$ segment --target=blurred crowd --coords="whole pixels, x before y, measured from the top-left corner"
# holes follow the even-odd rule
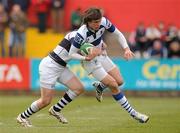
[[[32,26],[28,19],[27,15],[30,4],[37,17],[38,22],[36,26],[37,26],[39,33],[46,33],[47,25],[48,20],[51,15],[51,28],[53,32],[58,33],[62,33],[66,32],[64,28],[64,14],[65,0],[0,0],[0,57],[6,57],[4,56],[13,57],[24,57],[25,53],[26,31],[28,26]],[[127,38],[129,44],[131,48],[135,54],[137,58],[148,58],[152,57],[165,58],[180,58],[180,30],[176,26],[172,24],[167,26],[162,22],[161,22],[156,26],[152,24],[146,28],[142,22],[137,26],[136,30],[131,33]],[[70,20],[71,26],[70,30],[74,30],[80,27],[82,20],[82,11],[80,7],[71,13],[71,17]],[[8,26],[9,32],[8,39],[5,35],[5,31]],[[5,39],[7,42],[8,50],[5,50]]]
[[[180,58],[180,29],[178,29],[175,25],[171,24],[167,26],[162,22],[158,22],[160,23],[156,26],[153,24],[147,27],[144,26],[144,23],[140,22],[142,23],[139,23],[136,29],[136,30],[131,33],[130,34],[128,39],[130,47],[134,52],[137,58],[148,58],[152,57],[159,58]]]
[[[24,56],[25,51],[24,45],[25,47],[25,32],[27,28],[28,24],[28,21],[25,13],[20,6],[21,5],[16,4],[12,5],[11,11],[6,5],[5,1],[1,0],[2,3],[0,3],[0,41],[1,51],[1,55],[3,58],[6,54],[5,53],[5,30],[8,25],[10,31],[9,32],[8,41],[9,51],[9,55],[10,57],[15,56]]]
[[[31,5],[32,10],[36,15],[38,21],[36,26],[37,26],[39,33],[45,33],[47,28],[48,15],[49,16],[51,16],[52,20],[52,28],[54,32],[59,33],[64,33],[64,24],[63,26],[64,10],[65,0],[0,0],[0,57],[6,57],[4,56],[13,57],[24,57],[25,53],[26,31],[28,27],[28,26],[32,26],[30,22],[29,24],[27,13],[28,15],[28,10]],[[7,27],[9,30],[9,35],[6,37],[5,35]],[[6,51],[5,40],[7,40],[8,48]]]

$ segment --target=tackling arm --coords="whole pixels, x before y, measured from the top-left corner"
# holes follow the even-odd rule
[[[114,32],[113,32],[118,38],[118,40],[120,44],[124,50],[124,58],[127,60],[132,59],[134,56],[134,54],[130,49],[124,36],[120,31],[116,28]]]
[[[125,38],[123,34],[116,28],[114,32],[112,33],[115,34],[117,37],[118,35],[118,40],[121,45],[123,49],[129,48],[129,47]]]

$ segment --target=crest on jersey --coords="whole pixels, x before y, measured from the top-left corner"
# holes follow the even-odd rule
[[[75,38],[74,37],[74,41],[78,43],[79,44],[81,44],[83,41],[83,39],[77,34]]]

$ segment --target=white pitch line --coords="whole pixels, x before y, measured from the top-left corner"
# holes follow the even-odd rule
[[[41,113],[39,114],[37,114],[36,117],[43,117],[47,115],[48,114]]]

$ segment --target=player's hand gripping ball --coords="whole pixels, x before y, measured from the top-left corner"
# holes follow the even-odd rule
[[[84,43],[80,48],[80,53],[84,56],[86,56],[86,59],[84,60],[89,61],[91,60],[102,53],[102,50],[99,48],[93,46],[92,44],[88,43]]]
[[[93,47],[93,45],[89,43],[83,43],[85,44],[81,45],[80,49],[80,53],[84,56],[86,56],[90,54],[91,54]]]

